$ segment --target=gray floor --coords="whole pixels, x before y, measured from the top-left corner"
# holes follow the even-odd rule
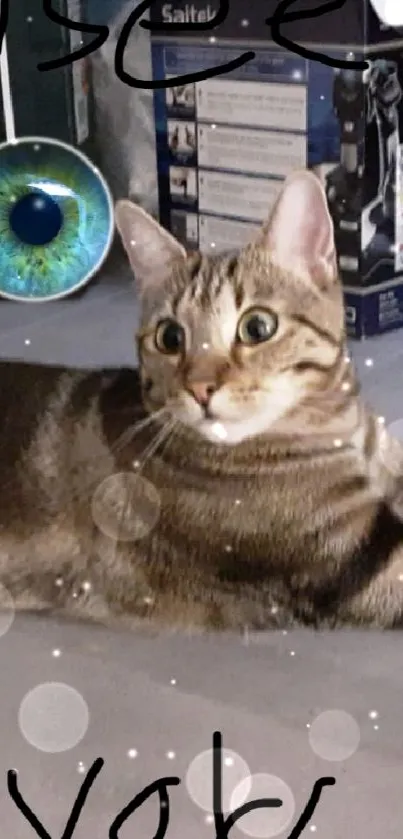
[[[34,835],[6,791],[6,769],[16,767],[20,792],[54,839],[59,839],[87,770],[99,756],[106,762],[89,795],[73,839],[107,839],[113,819],[146,785],[163,776],[178,776],[181,786],[170,788],[171,813],[168,837],[175,839],[215,839],[212,817],[212,734],[218,730],[223,734],[223,805],[226,810],[241,805],[249,791],[249,799],[280,796],[282,808],[257,812],[244,818],[245,837],[288,836],[306,806],[314,784],[321,777],[335,777],[335,786],[324,788],[319,804],[302,836],[314,834],[320,839],[389,839],[401,837],[403,818],[402,782],[403,752],[401,717],[403,687],[401,641],[399,635],[280,633],[242,641],[224,636],[207,640],[175,636],[156,639],[141,634],[129,635],[20,617],[0,643],[0,669],[2,674],[0,814],[2,836],[12,839],[31,839]],[[118,835],[123,839],[153,839],[158,823],[158,800],[155,796],[127,821]],[[85,699],[89,712],[86,719],[78,698]],[[252,777],[242,797],[238,785]],[[233,836],[243,835],[234,827]]]
[[[403,821],[402,636],[372,633],[315,634],[308,632],[276,633],[245,637],[186,638],[178,635],[155,638],[143,633],[116,632],[24,616],[13,617],[0,616],[0,814],[1,836],[17,839],[61,838],[73,803],[93,761],[101,756],[106,762],[90,792],[72,839],[153,838],[159,823],[159,808],[156,794],[111,835],[108,830],[118,813],[148,784],[163,776],[178,776],[183,783],[169,789],[171,805],[167,836],[173,839],[211,839],[217,835],[212,820],[212,732],[223,731],[223,808],[228,811],[248,799],[279,797],[283,806],[250,813],[231,833],[236,837],[288,837],[303,811],[317,778],[334,776],[336,785],[324,788],[317,808],[302,835],[328,839],[401,839]],[[136,298],[127,269],[112,261],[100,280],[78,299],[47,305],[0,304],[0,356],[76,365],[115,365],[135,363],[132,335],[136,324]],[[352,346],[366,394],[388,423],[403,418],[403,331]],[[49,833],[34,831],[8,794],[6,771],[15,767],[20,792]]]

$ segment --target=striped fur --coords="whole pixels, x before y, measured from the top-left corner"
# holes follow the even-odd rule
[[[268,232],[237,255],[188,256],[150,219],[136,209],[140,221],[128,243],[122,218],[119,225],[127,248],[147,240],[146,284],[142,289],[142,322],[138,337],[141,371],[78,372],[1,363],[0,390],[3,430],[1,455],[2,501],[0,508],[0,579],[20,609],[47,609],[108,622],[119,621],[191,629],[261,629],[299,624],[316,626],[361,625],[390,628],[401,626],[403,614],[402,450],[362,401],[355,375],[346,351],[341,290],[335,273],[318,272],[314,278],[278,266]],[[100,519],[94,507],[102,482],[120,473],[137,481],[129,494],[119,484],[112,488],[113,504],[129,525],[140,515],[150,525],[143,539],[114,539],[104,533],[110,510]],[[201,422],[189,390],[194,380],[214,380],[220,400],[211,403],[224,427],[240,417],[243,438],[235,444],[213,439]],[[279,328],[270,340],[253,347],[241,347],[234,340],[234,325],[249,307],[260,305],[276,313]],[[175,358],[157,351],[154,341],[156,323],[171,316],[184,326],[187,344]],[[267,429],[257,432],[252,417],[259,412],[267,419]],[[150,264],[154,259],[161,276],[153,284]],[[142,424],[148,413],[153,419]]]

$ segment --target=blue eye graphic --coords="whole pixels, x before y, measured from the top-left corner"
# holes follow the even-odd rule
[[[64,297],[84,286],[102,265],[110,249],[114,232],[113,202],[106,183],[96,168],[81,152],[60,142],[43,138],[24,138],[0,146],[0,296],[25,302],[44,302]]]

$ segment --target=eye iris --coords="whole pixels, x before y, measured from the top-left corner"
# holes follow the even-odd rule
[[[62,144],[41,138],[39,143],[29,138],[1,145],[0,212],[0,295],[21,300],[48,300],[66,296],[87,282],[104,259],[111,242],[113,231],[111,199],[108,189],[90,162],[79,152]]]

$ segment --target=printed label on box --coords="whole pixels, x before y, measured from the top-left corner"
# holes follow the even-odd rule
[[[235,221],[229,219],[217,218],[213,216],[200,215],[199,222],[199,246],[202,251],[210,252],[213,250],[223,251],[233,249],[235,242],[237,247],[243,247],[252,241],[261,225]]]
[[[204,170],[199,170],[199,211],[214,213],[218,215],[234,216],[242,219],[255,221],[264,220],[267,216],[282,188],[282,182],[263,178],[258,178]]]
[[[271,132],[262,130],[244,129],[226,126],[198,124],[198,156],[199,166],[240,171],[245,172],[282,177],[286,177],[291,169],[306,168],[306,140],[304,136],[287,133]]]
[[[305,60],[286,51],[262,47],[256,50],[256,58],[227,76],[223,75],[197,84],[189,83],[155,91],[154,97],[157,132],[157,146],[161,223],[176,233],[188,248],[227,250],[245,244],[253,237],[254,231],[268,215],[289,172],[307,166],[307,100],[308,64]],[[240,52],[238,46],[224,45],[212,47],[200,44],[190,46],[182,41],[163,41],[152,44],[154,76],[171,80],[176,75],[187,74],[230,61]],[[198,244],[194,239],[197,226],[185,223],[186,211],[198,219]],[[322,84],[318,90],[318,121],[323,124]]]
[[[293,131],[306,131],[307,94],[305,86],[262,82],[236,81],[213,79],[196,85],[197,114],[200,120],[269,128],[275,128]]]

